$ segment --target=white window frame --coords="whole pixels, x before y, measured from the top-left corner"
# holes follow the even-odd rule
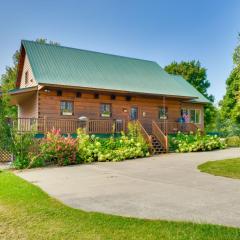
[[[190,121],[192,123],[197,124],[201,124],[201,110],[199,109],[189,109]],[[194,121],[192,121],[191,116],[191,111],[194,111]],[[196,117],[198,111],[199,113],[199,122],[196,122]]]
[[[168,118],[168,107],[166,106],[160,106],[158,110],[158,119],[161,120],[167,120]],[[160,110],[163,110],[163,116],[161,116],[162,111]]]
[[[111,118],[112,116],[112,104],[110,103],[100,103],[100,117],[105,118]],[[106,109],[109,108],[108,110]]]
[[[60,114],[63,116],[73,116],[74,114],[74,102],[69,100],[61,100],[60,103]],[[65,104],[67,103],[67,105],[71,103],[71,109],[72,107],[71,111],[67,111],[69,110],[67,108],[63,109],[62,106],[63,106],[62,104],[66,105]]]

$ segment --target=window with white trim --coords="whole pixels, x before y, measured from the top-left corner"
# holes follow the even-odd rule
[[[60,104],[61,115],[68,116],[72,116],[73,114],[73,102],[71,101],[61,101]]]
[[[160,120],[164,120],[168,119],[168,107],[159,107],[159,118]]]
[[[100,106],[100,116],[103,117],[110,118],[112,113],[111,112],[111,104],[106,103],[102,103]]]
[[[190,109],[190,121],[191,123],[200,124],[201,122],[201,110],[199,109]]]

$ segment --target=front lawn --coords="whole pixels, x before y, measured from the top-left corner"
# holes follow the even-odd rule
[[[50,197],[37,187],[25,181],[9,172],[0,172],[0,239],[18,239],[59,240],[64,239],[68,240],[87,239],[91,240],[112,239],[138,239],[136,240],[145,239],[182,240],[224,240],[236,240],[240,238],[240,229],[204,224],[198,224],[182,222],[176,222],[144,220],[131,218],[127,218],[96,213],[90,213],[68,207]]]
[[[240,158],[233,158],[235,159],[230,159],[214,161],[210,161],[205,163],[198,166],[198,168],[201,172],[205,172],[211,174],[219,176],[222,176],[236,179],[240,179]]]

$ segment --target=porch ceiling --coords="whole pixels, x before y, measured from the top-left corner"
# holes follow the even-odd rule
[[[9,93],[11,97],[10,99],[10,103],[13,105],[17,105],[23,101],[26,101],[24,100],[28,99],[37,94],[38,88],[36,87],[32,87],[30,88],[18,89],[10,91]]]

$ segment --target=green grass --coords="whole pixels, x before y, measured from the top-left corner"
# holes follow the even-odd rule
[[[205,163],[198,166],[198,168],[201,172],[205,172],[213,175],[222,176],[236,179],[240,179],[240,158],[236,158],[234,159],[230,159],[214,161],[210,161]]]
[[[145,220],[107,215],[98,213],[89,213],[68,207],[50,197],[37,187],[23,180],[9,172],[0,172],[0,240],[11,239],[43,240],[54,239],[59,240],[64,239],[68,240],[87,239],[95,240],[108,239],[127,239],[125,240],[134,239],[139,240],[143,239],[184,240],[206,240],[213,239],[220,240],[227,239],[231,240],[240,239],[240,229],[206,224],[198,224],[182,222],[172,222],[156,220]]]

